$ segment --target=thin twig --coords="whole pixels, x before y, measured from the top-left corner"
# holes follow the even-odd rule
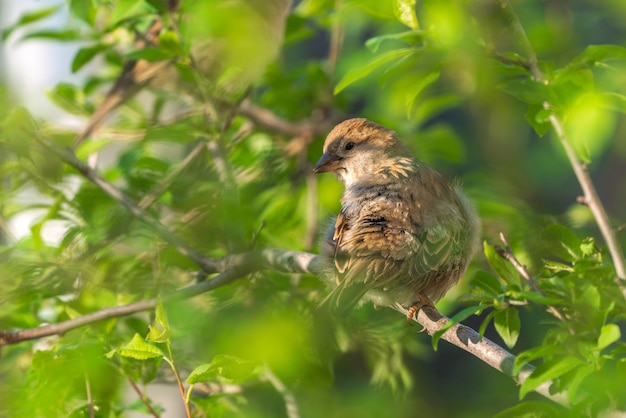
[[[197,141],[197,145],[191,150],[183,160],[179,163],[166,175],[164,179],[157,184],[151,191],[142,198],[138,205],[142,209],[146,209],[152,205],[168,188],[181,172],[185,170],[200,154],[204,150],[206,143],[203,139]]]
[[[170,345],[169,340],[166,345],[168,351],[169,357],[165,358],[165,360],[170,366],[174,374],[181,396],[185,409],[187,418],[191,418],[190,402],[187,401],[188,397],[186,396],[186,392],[179,373],[175,365],[173,355],[171,348],[171,343]]]
[[[252,272],[265,268],[290,273],[300,273],[319,274],[321,270],[317,256],[309,253],[271,249],[265,249],[228,257],[219,261],[219,265],[223,272],[209,279],[181,289],[173,293],[161,296],[164,302],[168,302],[186,299],[209,291],[229,283]],[[72,330],[94,323],[109,319],[131,315],[140,312],[155,309],[158,300],[154,298],[115,307],[110,307],[62,322],[19,331],[0,331],[0,346],[13,344],[54,335],[62,335]]]
[[[265,376],[276,390],[283,398],[285,404],[287,416],[289,418],[300,418],[299,409],[294,395],[276,375],[272,371],[266,363],[263,371]]]
[[[138,219],[143,222],[151,228],[162,238],[175,248],[182,254],[192,260],[197,265],[208,273],[212,273],[219,271],[216,267],[215,260],[205,256],[191,247],[168,229],[156,219],[147,213],[129,197],[120,190],[104,179],[90,166],[77,158],[75,154],[69,149],[63,149],[56,146],[43,139],[35,137],[38,142],[47,149],[56,155],[63,161],[74,168],[82,175],[97,186],[110,197],[119,203]]]
[[[87,398],[87,402],[89,414],[89,418],[94,418],[95,416],[94,406],[93,402],[93,398],[90,384],[89,377],[83,365],[83,369],[85,382],[85,387]]]
[[[160,418],[158,413],[153,407],[149,401],[149,400],[136,384],[132,378],[128,377],[128,380],[132,388],[135,392],[137,395],[139,399],[146,407],[152,416],[156,418]]]
[[[561,143],[584,194],[585,204],[590,208],[611,255],[616,272],[616,283],[620,288],[625,299],[626,297],[626,262],[621,248],[617,240],[616,234],[612,226],[585,165],[581,163],[566,134],[561,119],[553,112],[548,119]],[[537,57],[522,25],[519,19],[506,0],[496,0],[508,18],[517,37],[528,58],[528,68],[533,78],[541,84],[549,84],[547,80],[539,67]],[[548,101],[544,101],[543,106],[546,110],[552,110],[553,106]]]
[[[545,294],[542,289],[538,286],[526,267],[520,263],[512,251],[503,233],[500,233],[500,238],[504,245],[504,248],[497,246],[495,248],[498,255],[510,262],[520,275],[532,288],[538,294],[545,297]],[[566,322],[566,318],[557,308],[552,305],[547,305],[547,308],[555,317],[561,321]],[[573,328],[569,330],[573,332]]]

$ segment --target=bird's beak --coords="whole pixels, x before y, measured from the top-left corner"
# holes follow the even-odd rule
[[[343,158],[336,155],[332,155],[327,153],[324,153],[312,170],[316,173],[331,172],[335,171],[341,167],[341,162]]]

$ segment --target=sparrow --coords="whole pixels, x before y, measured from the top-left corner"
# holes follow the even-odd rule
[[[346,314],[364,297],[378,305],[399,304],[408,309],[407,318],[409,324],[420,308],[426,305],[433,306],[464,274],[479,245],[480,220],[472,203],[461,191],[459,185],[450,183],[438,172],[412,155],[399,139],[394,131],[363,118],[345,120],[330,131],[324,143],[323,154],[314,167],[316,173],[333,172],[345,187],[341,202],[341,210],[321,246],[321,253],[328,266],[336,286],[321,304],[337,314]]]

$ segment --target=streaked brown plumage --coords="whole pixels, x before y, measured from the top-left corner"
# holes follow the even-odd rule
[[[337,286],[324,301],[332,312],[343,313],[349,311],[365,295],[376,304],[387,305],[398,303],[410,309],[411,316],[423,305],[439,299],[462,277],[478,245],[480,222],[473,206],[457,187],[450,184],[435,170],[413,157],[399,140],[395,132],[365,119],[358,118],[342,122],[329,133],[324,145],[324,154],[314,168],[315,172],[334,172],[345,187],[341,211],[323,245],[322,252],[327,258],[334,272]]]

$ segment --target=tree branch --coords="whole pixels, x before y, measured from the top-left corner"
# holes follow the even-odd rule
[[[225,266],[224,271],[208,280],[183,288],[162,298],[165,303],[189,298],[209,291],[227,284],[250,273],[265,269],[269,269],[289,273],[322,275],[324,269],[320,257],[310,253],[273,249],[266,249],[230,256],[220,260],[220,265]],[[531,365],[525,365],[516,377],[513,373],[515,356],[488,339],[480,336],[478,332],[461,324],[455,324],[442,335],[442,339],[466,351],[497,370],[513,378],[514,382],[521,383],[531,374],[534,369]],[[157,303],[156,298],[118,307],[108,308],[71,320],[27,330],[11,332],[7,331],[0,332],[0,346],[53,335],[59,335],[83,326],[106,319],[124,316],[146,310],[154,309]],[[431,336],[451,320],[434,309],[425,306],[418,314],[416,320]],[[568,405],[563,394],[550,394],[548,390],[551,382],[547,382],[536,389],[538,393],[562,405]],[[407,310],[402,307],[393,307],[406,316]]]
[[[591,211],[610,252],[616,272],[616,283],[620,288],[626,300],[626,264],[622,250],[617,240],[616,233],[611,224],[586,167],[578,158],[566,135],[561,119],[553,112],[548,119],[560,141],[584,194],[584,201]],[[549,83],[539,67],[537,57],[522,25],[519,19],[506,0],[496,0],[510,22],[513,30],[528,58],[527,64],[521,67],[528,69],[534,80],[545,85]],[[543,106],[547,111],[554,108],[550,102],[544,101]]]
[[[500,233],[500,238],[505,247],[496,246],[495,249],[499,256],[510,262],[517,271],[520,276],[529,284],[536,293],[542,296],[546,296],[541,288],[537,285],[525,266],[521,264],[512,251],[503,233]],[[548,310],[558,319],[564,322],[566,321],[565,316],[555,307],[551,305],[547,305]],[[569,330],[573,333],[573,328]]]
[[[208,273],[213,273],[221,270],[215,260],[207,257],[190,246],[168,229],[156,219],[148,214],[136,203],[128,196],[120,190],[100,176],[93,168],[76,157],[72,150],[60,148],[46,140],[35,136],[35,139],[44,147],[56,155],[63,161],[75,169],[87,179],[100,188],[103,192],[126,208],[132,214],[141,221],[157,232],[157,234],[175,248],[182,254],[190,259],[203,270]]]

